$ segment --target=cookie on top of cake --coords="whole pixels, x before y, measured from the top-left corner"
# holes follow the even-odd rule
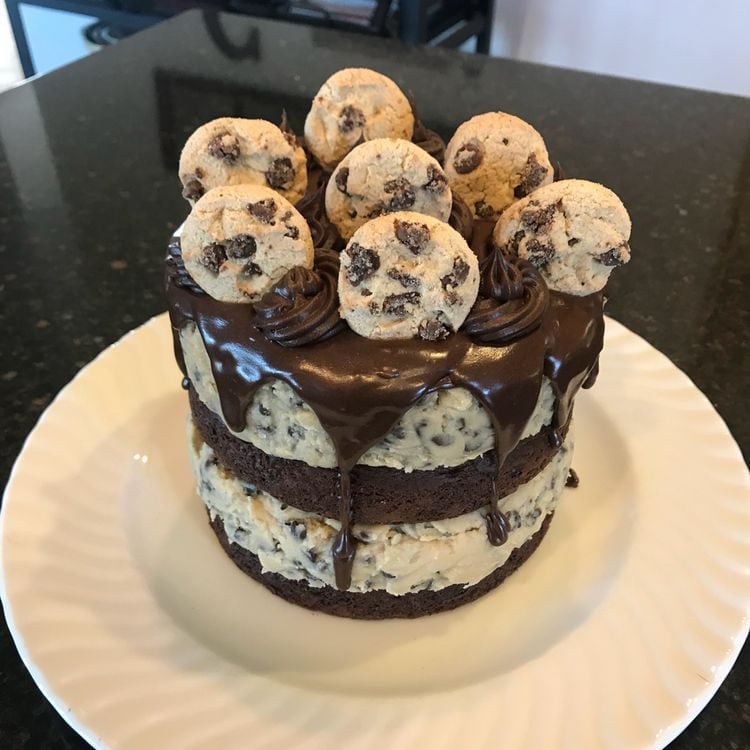
[[[218,119],[199,128],[186,143],[179,167],[184,196],[193,206],[180,236],[172,239],[167,257],[166,287],[176,352],[190,401],[189,444],[199,492],[218,540],[235,564],[278,596],[312,609],[355,618],[415,617],[457,607],[493,589],[530,556],[544,537],[568,479],[573,451],[572,411],[578,390],[593,385],[603,342],[603,290],[612,269],[629,261],[630,219],[618,198],[603,186],[582,180],[555,180],[544,140],[530,124],[503,112],[481,114],[460,125],[447,145],[419,120],[408,97],[387,77],[364,68],[335,72],[314,97],[302,137],[293,134],[284,116],[279,127],[262,120]]]

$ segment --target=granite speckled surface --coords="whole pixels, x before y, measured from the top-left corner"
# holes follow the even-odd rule
[[[283,104],[298,131],[316,87],[334,70],[347,65],[375,67],[415,93],[423,119],[446,137],[470,115],[493,108],[507,110],[531,121],[543,133],[553,159],[563,164],[566,174],[603,182],[620,194],[633,217],[633,263],[614,275],[608,312],[667,354],[711,398],[748,457],[750,450],[750,292],[750,100],[434,50],[419,50],[357,36],[195,12],[186,14],[113,47],[0,96],[0,404],[0,481],[3,485],[25,437],[53,396],[85,363],[127,331],[166,309],[161,293],[162,259],[167,235],[188,213],[176,179],[177,157],[185,138],[199,124],[218,115],[257,116],[277,121]],[[21,663],[3,621],[0,632],[0,748],[82,748],[84,744],[45,701]],[[669,748],[747,748],[750,722],[750,655],[747,645],[730,675],[710,704]]]

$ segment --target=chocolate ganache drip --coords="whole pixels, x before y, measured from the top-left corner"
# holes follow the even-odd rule
[[[539,327],[549,301],[549,292],[545,282],[535,267],[523,259],[509,262],[499,248],[495,248],[480,264],[480,279],[479,297],[464,323],[464,328],[469,335],[486,344],[503,345],[529,334]]]
[[[255,324],[268,339],[287,347],[297,347],[323,341],[339,333],[346,326],[338,313],[337,284],[339,261],[338,255],[330,250],[316,250],[314,269],[296,267],[287,272],[276,285],[255,304]]]

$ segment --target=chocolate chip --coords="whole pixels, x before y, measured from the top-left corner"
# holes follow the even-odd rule
[[[524,167],[520,174],[520,181],[514,190],[514,197],[519,198],[524,197],[542,184],[548,172],[547,168],[539,164],[535,153],[530,154]]]
[[[530,262],[537,268],[541,268],[547,264],[555,255],[555,249],[550,243],[542,243],[536,239],[530,239],[527,243],[525,248]]]
[[[440,278],[443,289],[448,290],[457,287],[465,281],[468,275],[470,268],[468,264],[464,260],[459,257],[455,257],[453,264],[452,272]]]
[[[204,195],[205,189],[202,184],[198,179],[191,179],[183,186],[182,195],[185,199],[195,201]]]
[[[427,320],[421,322],[418,329],[418,336],[425,340],[432,341],[443,340],[447,338],[452,331],[450,327],[444,323],[437,320]]]
[[[307,536],[307,531],[305,526],[303,522],[297,521],[289,521],[285,523],[291,530],[294,536],[301,540],[305,540]]]
[[[404,305],[411,304],[415,305],[421,303],[421,293],[413,291],[400,294],[394,294],[386,296],[382,305],[382,313],[398,317],[404,317],[408,314]]]
[[[505,252],[508,255],[517,257],[520,242],[525,238],[526,234],[525,230],[518,230],[513,236],[506,245]]]
[[[475,170],[481,164],[483,157],[482,147],[478,143],[470,142],[460,147],[456,153],[453,163],[453,167],[458,174],[467,174]]]
[[[352,219],[357,218],[358,214],[356,210],[352,208],[353,209],[348,210],[348,217]]]
[[[243,275],[248,276],[259,276],[263,273],[260,267],[254,262],[247,263],[242,270]]]
[[[338,190],[347,196],[347,184],[349,176],[349,168],[343,167],[336,171],[334,178],[335,184]]]
[[[295,439],[299,440],[303,440],[305,437],[305,429],[301,425],[293,424],[288,427],[287,432],[289,436]]]
[[[480,199],[474,203],[475,213],[479,218],[488,219],[493,218],[495,213],[494,208],[490,204],[486,203],[484,199]]]
[[[622,246],[612,248],[594,258],[602,264],[609,267],[618,267],[624,265],[624,261],[622,255],[622,250],[628,247],[625,242]]]
[[[461,300],[460,296],[454,291],[450,290],[445,292],[444,296],[446,301],[449,306],[454,306],[460,302]]]
[[[259,412],[262,416],[271,416],[271,410],[270,410],[262,404],[259,404],[258,408]]]
[[[371,290],[367,288],[362,288],[360,292],[361,296],[365,297],[372,296],[372,294],[373,294]]]
[[[522,212],[521,217],[522,224],[533,231],[542,231],[548,228],[555,214],[557,208],[555,204],[551,204],[543,208],[531,208]]]
[[[227,259],[226,251],[224,245],[217,243],[211,243],[203,248],[200,259],[200,263],[214,273],[218,274],[222,265]]]
[[[394,219],[394,229],[396,238],[410,250],[413,254],[418,255],[430,239],[430,229],[424,224]]]
[[[374,315],[379,313],[380,309],[378,305],[375,301],[371,301],[368,305],[368,307],[370,314]]]
[[[572,247],[580,242],[580,239],[578,238],[570,238],[568,241],[568,245]]]
[[[288,209],[280,218],[281,222],[285,222],[292,218],[292,212]]]
[[[387,208],[384,203],[378,202],[373,206],[367,214],[367,218],[374,218],[382,215],[387,212]]]
[[[254,237],[246,234],[240,234],[226,241],[226,254],[229,258],[238,259],[248,258],[255,254],[257,247],[256,241]]]
[[[396,424],[392,429],[390,434],[395,438],[401,440],[406,437],[406,431],[404,427],[400,424]]]
[[[507,146],[509,143],[509,139],[505,137],[503,138],[502,139],[502,143]]]
[[[342,133],[348,133],[356,128],[360,128],[365,125],[366,119],[364,114],[361,110],[350,105],[346,105],[341,111],[339,117],[339,128]]]
[[[365,279],[371,276],[380,266],[380,258],[378,253],[374,250],[364,247],[358,243],[354,242],[347,247],[345,252],[351,259],[347,272],[347,277],[352,286],[357,286]]]
[[[292,225],[286,225],[286,230],[284,236],[295,240],[299,238],[299,229]]]
[[[447,184],[447,179],[444,174],[435,167],[431,165],[427,169],[428,181],[424,184],[424,189],[430,192],[437,193],[439,194],[445,191]]]
[[[205,175],[204,171],[201,167],[197,166],[194,171],[195,175],[198,179],[202,179]]]
[[[209,154],[216,159],[220,159],[228,163],[235,163],[239,157],[240,153],[239,141],[236,137],[228,133],[224,133],[216,136],[209,142],[207,149]]]
[[[434,444],[438,446],[444,447],[453,444],[455,439],[453,435],[441,433],[442,434],[434,435],[431,439]]]
[[[276,202],[271,197],[257,202],[248,204],[247,209],[252,216],[262,223],[266,224],[270,224],[277,210]]]
[[[292,164],[291,159],[285,157],[273,159],[270,169],[265,174],[267,183],[271,188],[278,189],[288,189],[294,183],[295,173]]]
[[[392,268],[387,272],[388,277],[400,283],[404,287],[413,289],[418,288],[421,284],[420,280],[416,277],[394,268]]]
[[[410,208],[414,205],[416,198],[413,186],[404,178],[402,177],[390,180],[384,184],[384,191],[388,194],[393,196],[388,203],[388,210],[393,211],[404,210]]]

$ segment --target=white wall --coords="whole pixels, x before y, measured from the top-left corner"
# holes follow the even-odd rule
[[[750,96],[750,0],[496,0],[492,50],[494,55],[608,74]]]

